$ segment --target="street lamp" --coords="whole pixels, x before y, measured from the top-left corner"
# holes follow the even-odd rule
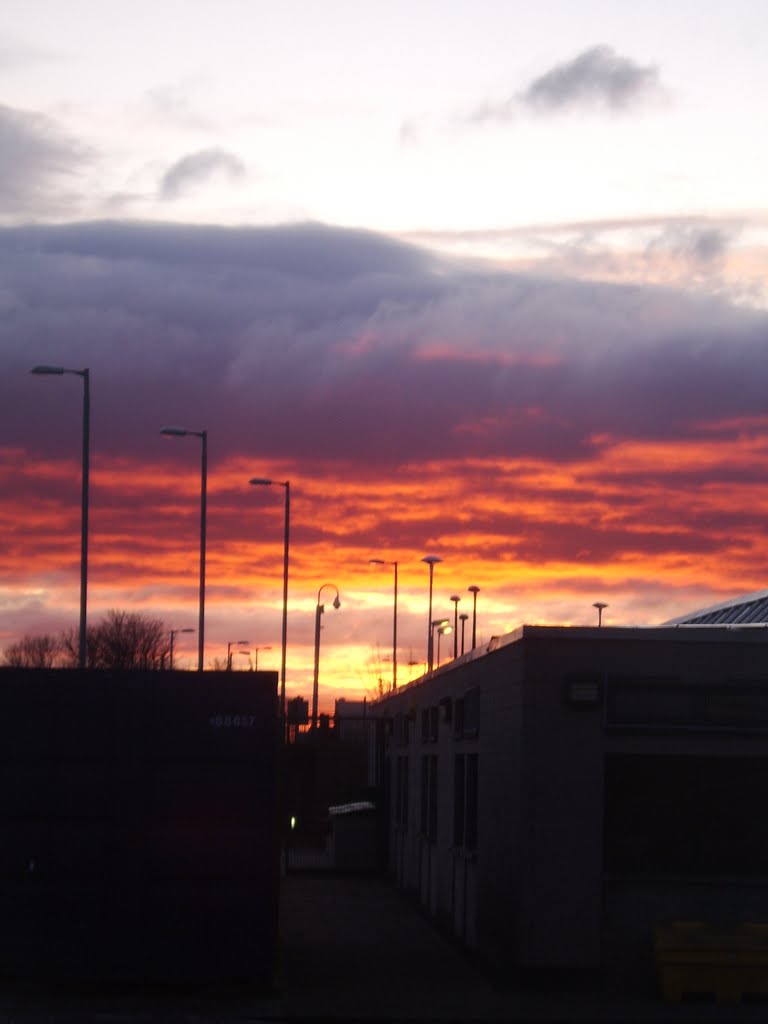
[[[160,433],[167,437],[180,437],[193,436],[201,438],[201,501],[200,534],[199,601],[198,652],[198,671],[202,672],[204,667],[205,594],[206,534],[207,506],[207,430],[197,431],[179,427],[162,427]]]
[[[258,672],[258,655],[260,650],[272,650],[271,644],[264,646],[257,646],[252,648],[254,656],[254,671]]]
[[[465,626],[469,616],[467,613],[462,613],[459,617],[461,621],[461,654],[463,655],[465,651]]]
[[[476,619],[477,597],[480,587],[476,585],[470,585],[467,590],[473,594],[472,639],[472,649],[474,649],[476,645]]]
[[[193,633],[196,631],[191,627],[184,628],[171,629],[169,632],[170,639],[169,648],[169,670],[173,670],[174,641],[176,636],[180,633]]]
[[[450,601],[454,603],[454,624],[453,628],[454,640],[454,660],[458,655],[458,603],[460,600],[460,595],[455,594],[450,597]]]
[[[392,667],[392,691],[396,690],[397,686],[397,612],[398,590],[398,561],[387,561],[383,559],[375,558],[369,560],[369,564],[374,565],[390,565],[394,567],[394,589],[393,634]]]
[[[324,605],[320,603],[321,591],[327,587],[334,589],[336,595],[333,602],[334,609],[338,609],[341,605],[338,588],[334,584],[326,583],[321,586],[318,591],[315,619],[314,662],[312,717],[312,728],[316,730],[318,718],[319,663],[320,641],[321,617],[324,612]]]
[[[284,721],[286,713],[286,672],[288,583],[289,549],[290,503],[290,481],[274,481],[269,478],[252,478],[249,483],[256,486],[270,486],[274,484],[285,488],[284,531],[283,597],[282,620],[281,682],[280,687],[280,710]]]
[[[453,632],[453,628],[447,621],[438,626],[437,633],[438,637],[437,652],[437,666],[439,669],[441,660],[440,651],[440,642],[442,635],[446,635]]]
[[[608,603],[598,601],[598,602],[593,603],[593,607],[597,609],[598,613],[598,627],[602,626],[602,614],[604,609],[608,607]]]
[[[440,557],[433,555],[427,555],[420,560],[429,565],[429,591],[428,614],[428,633],[427,668],[431,673],[433,666],[433,646],[432,613],[433,579],[434,566],[442,561]]]
[[[236,641],[231,641],[227,643],[227,671],[232,671],[232,658],[233,654],[232,649],[233,646],[244,646],[251,642],[247,640],[240,640]],[[247,653],[245,652],[237,652],[240,653]]]
[[[33,367],[30,372],[36,375],[57,375],[71,374],[81,377],[83,381],[82,448],[81,503],[80,615],[79,628],[78,663],[81,669],[86,668],[87,636],[87,580],[88,546],[89,490],[90,401],[90,384],[89,369],[85,368],[81,370],[41,364]]]

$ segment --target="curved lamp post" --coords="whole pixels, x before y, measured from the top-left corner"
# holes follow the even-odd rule
[[[334,584],[326,583],[321,586],[318,591],[315,619],[314,660],[312,716],[312,728],[317,729],[318,713],[319,667],[321,617],[324,612],[324,605],[320,601],[322,590],[329,586],[336,592],[333,604],[334,609],[338,609],[341,605],[338,588]]]
[[[234,646],[243,646],[247,645],[251,642],[247,640],[239,640],[237,641],[231,641],[227,643],[227,659],[226,663],[228,672],[232,670],[232,659],[233,655],[232,648]],[[247,652],[237,652],[240,653],[249,653]]]
[[[88,367],[81,370],[42,364],[33,367],[30,372],[36,375],[62,375],[69,374],[81,377],[83,381],[82,450],[81,509],[80,601],[79,640],[78,649],[78,664],[81,669],[86,668],[87,656],[87,596],[88,550],[89,486],[90,403],[90,380]]]
[[[285,487],[284,529],[283,597],[282,614],[282,641],[281,664],[280,701],[280,712],[284,720],[286,713],[286,668],[287,646],[287,616],[288,594],[289,543],[290,525],[290,481],[275,481],[269,478],[252,478],[249,483],[256,486],[269,486],[276,485]]]
[[[472,632],[472,649],[474,649],[476,645],[476,619],[477,597],[480,587],[476,585],[470,585],[467,590],[473,594]]]
[[[440,631],[450,626],[450,620],[447,618],[440,618],[431,621],[430,628],[430,635],[432,639],[432,646],[434,651],[434,633],[437,628],[439,635]],[[438,639],[438,659],[437,663],[439,668],[439,636]]]
[[[191,627],[181,628],[171,629],[169,632],[170,641],[169,642],[169,670],[173,670],[174,643],[176,635],[180,633],[193,633],[196,631]]]
[[[199,603],[198,652],[198,671],[202,672],[204,667],[205,592],[206,536],[207,502],[207,430],[197,431],[179,427],[163,427],[159,432],[165,437],[180,437],[193,436],[201,438],[201,505],[200,528]]]
[[[461,621],[461,654],[463,655],[465,651],[465,628],[466,622],[469,617],[468,613],[463,613],[458,617]]]
[[[430,673],[433,668],[433,655],[434,651],[432,621],[433,571],[434,573],[434,566],[442,561],[440,557],[433,555],[427,555],[420,560],[429,565],[429,590],[428,613],[427,657],[427,669]]]
[[[450,597],[450,601],[454,603],[454,623],[453,627],[454,641],[454,651],[453,655],[454,659],[458,656],[458,603],[460,600],[460,595],[455,594]]]
[[[437,629],[438,642],[437,643],[437,666],[439,669],[441,660],[440,655],[440,642],[442,635],[446,635],[453,632],[453,628],[447,620],[439,625]]]
[[[392,691],[396,690],[397,686],[397,613],[398,591],[398,562],[375,558],[369,560],[369,565],[390,565],[394,567],[394,600],[393,623],[392,672]]]

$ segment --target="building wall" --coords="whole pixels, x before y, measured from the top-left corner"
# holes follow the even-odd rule
[[[191,982],[205,984],[238,981],[270,986],[274,968],[279,880],[276,673],[104,672],[4,670],[0,674],[0,819],[4,841],[0,845],[0,971],[3,975],[47,981]]]
[[[465,656],[383,700],[375,711],[391,720],[386,759],[390,797],[390,865],[395,878],[462,941],[498,963],[527,967],[599,967],[618,957],[649,956],[653,923],[683,915],[706,919],[768,919],[768,829],[758,811],[768,792],[768,647],[766,631],[526,627],[491,649]],[[677,840],[683,865],[690,836],[698,833],[701,864],[696,870],[629,856],[616,838],[641,810],[661,837],[657,849],[674,848],[675,823],[695,798],[697,805]],[[472,757],[477,765],[477,842],[468,848],[456,839],[458,763],[465,773]],[[408,828],[399,817],[397,763],[409,765]],[[479,695],[478,728],[457,732],[456,719],[462,705]],[[422,809],[433,788],[437,795],[437,819],[431,826]],[[652,774],[659,769],[671,777],[667,786]],[[422,782],[425,759],[434,759]],[[708,779],[704,793],[697,777]],[[760,797],[746,783],[755,781]]]

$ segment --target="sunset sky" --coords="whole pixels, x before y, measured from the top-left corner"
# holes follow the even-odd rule
[[[594,624],[594,601],[606,601],[605,624],[653,624],[768,584],[768,135],[766,129],[768,6],[760,0],[517,2],[173,0],[25,0],[4,11],[0,36],[0,649],[22,635],[75,626],[78,614],[81,387],[78,377],[31,377],[37,362],[90,368],[92,387],[90,613],[94,620],[110,607],[144,611],[175,627],[196,627],[200,449],[198,438],[163,439],[166,424],[209,430],[207,661],[225,656],[227,641],[248,638],[262,668],[279,668],[284,490],[248,486],[254,475],[291,481],[292,520],[287,693],[311,696],[314,607],[321,583],[338,585],[343,607],[334,612],[326,590],[321,663],[321,707],[337,696],[362,697],[391,676],[392,570],[368,565],[370,557],[400,562],[399,680],[419,674],[426,659],[428,554],[436,554],[434,615],[472,611],[468,585],[478,585],[478,640],[530,623]],[[179,666],[196,665],[196,637],[177,637]]]

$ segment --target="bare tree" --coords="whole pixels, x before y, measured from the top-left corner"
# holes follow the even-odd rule
[[[87,630],[87,664],[89,668],[116,669],[160,669],[166,667],[169,656],[169,634],[162,620],[149,617],[140,613],[114,609],[107,612],[103,620]],[[64,645],[70,664],[76,664],[78,640],[74,630],[64,636]]]
[[[19,668],[52,668],[61,664],[64,657],[64,646],[61,638],[49,634],[35,635],[27,634],[18,641],[11,644],[4,651],[3,663],[8,666]]]

